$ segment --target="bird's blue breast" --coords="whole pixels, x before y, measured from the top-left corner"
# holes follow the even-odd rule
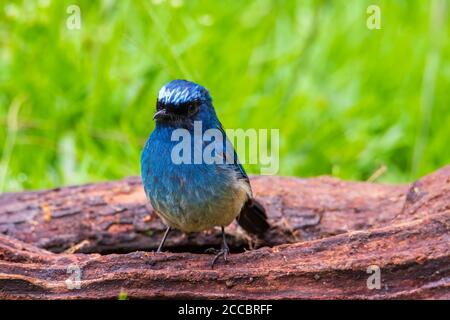
[[[202,163],[194,165],[193,152],[191,152],[192,161],[188,164],[174,164],[172,157],[172,149],[180,142],[171,140],[174,127],[162,125],[157,125],[147,142],[141,156],[141,175],[145,191],[153,206],[169,225],[188,232],[205,230],[214,226],[227,225],[237,216],[247,196],[245,191],[236,175],[236,171],[231,166]],[[191,139],[191,146],[194,151],[194,139]]]

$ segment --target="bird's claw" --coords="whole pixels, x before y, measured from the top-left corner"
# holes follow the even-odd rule
[[[224,261],[226,262],[228,261],[228,257],[229,253],[230,252],[228,247],[223,247],[215,256],[212,261],[211,264],[211,269],[213,269],[215,264],[219,257],[223,256]]]
[[[203,252],[206,254],[216,254],[221,251],[214,248],[210,247],[212,248],[208,248]]]

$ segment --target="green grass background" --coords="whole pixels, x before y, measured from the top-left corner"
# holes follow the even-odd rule
[[[138,175],[140,150],[153,127],[152,115],[158,90],[166,82],[175,78],[191,79],[207,87],[212,94],[219,117],[227,128],[280,128],[280,175],[310,176],[331,175],[346,179],[367,180],[379,167],[386,166],[386,172],[376,181],[405,183],[450,163],[450,78],[449,3],[445,0],[271,1],[267,0],[247,1],[192,1],[182,0],[126,1],[58,0],[13,1],[2,0],[0,13],[0,192],[44,188]],[[67,6],[75,3],[81,8],[82,30],[67,30]],[[381,31],[366,28],[367,6],[376,3],[381,9]],[[257,173],[258,166],[246,166],[247,171]]]

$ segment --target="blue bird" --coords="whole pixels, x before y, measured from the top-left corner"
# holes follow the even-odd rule
[[[158,216],[165,222],[167,228],[157,251],[161,252],[170,229],[175,228],[187,233],[203,231],[218,226],[222,231],[222,248],[212,261],[212,266],[221,255],[226,262],[229,251],[225,236],[224,228],[236,219],[241,227],[251,234],[262,235],[269,227],[265,211],[261,204],[254,200],[248,176],[239,161],[233,147],[227,138],[223,128],[215,112],[209,92],[203,86],[184,80],[173,80],[162,87],[159,92],[154,117],[156,124],[154,129],[147,141],[141,155],[141,176],[145,192]],[[196,137],[205,135],[211,129],[222,133],[223,139],[211,139],[214,149],[212,153],[213,159],[225,161],[196,161],[194,153],[204,151],[207,145],[205,141],[195,142]],[[187,133],[194,138],[186,143],[192,149],[184,155],[184,161],[174,160],[174,151],[180,143],[173,135],[180,132]],[[197,123],[201,123],[201,131],[197,133],[195,128]]]

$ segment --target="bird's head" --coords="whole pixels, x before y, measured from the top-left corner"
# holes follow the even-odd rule
[[[156,111],[153,118],[155,119],[157,123],[171,123],[190,122],[194,120],[199,112],[203,109],[212,109],[212,100],[207,90],[202,86],[192,82],[184,80],[173,80],[162,87],[159,92],[157,100]]]

